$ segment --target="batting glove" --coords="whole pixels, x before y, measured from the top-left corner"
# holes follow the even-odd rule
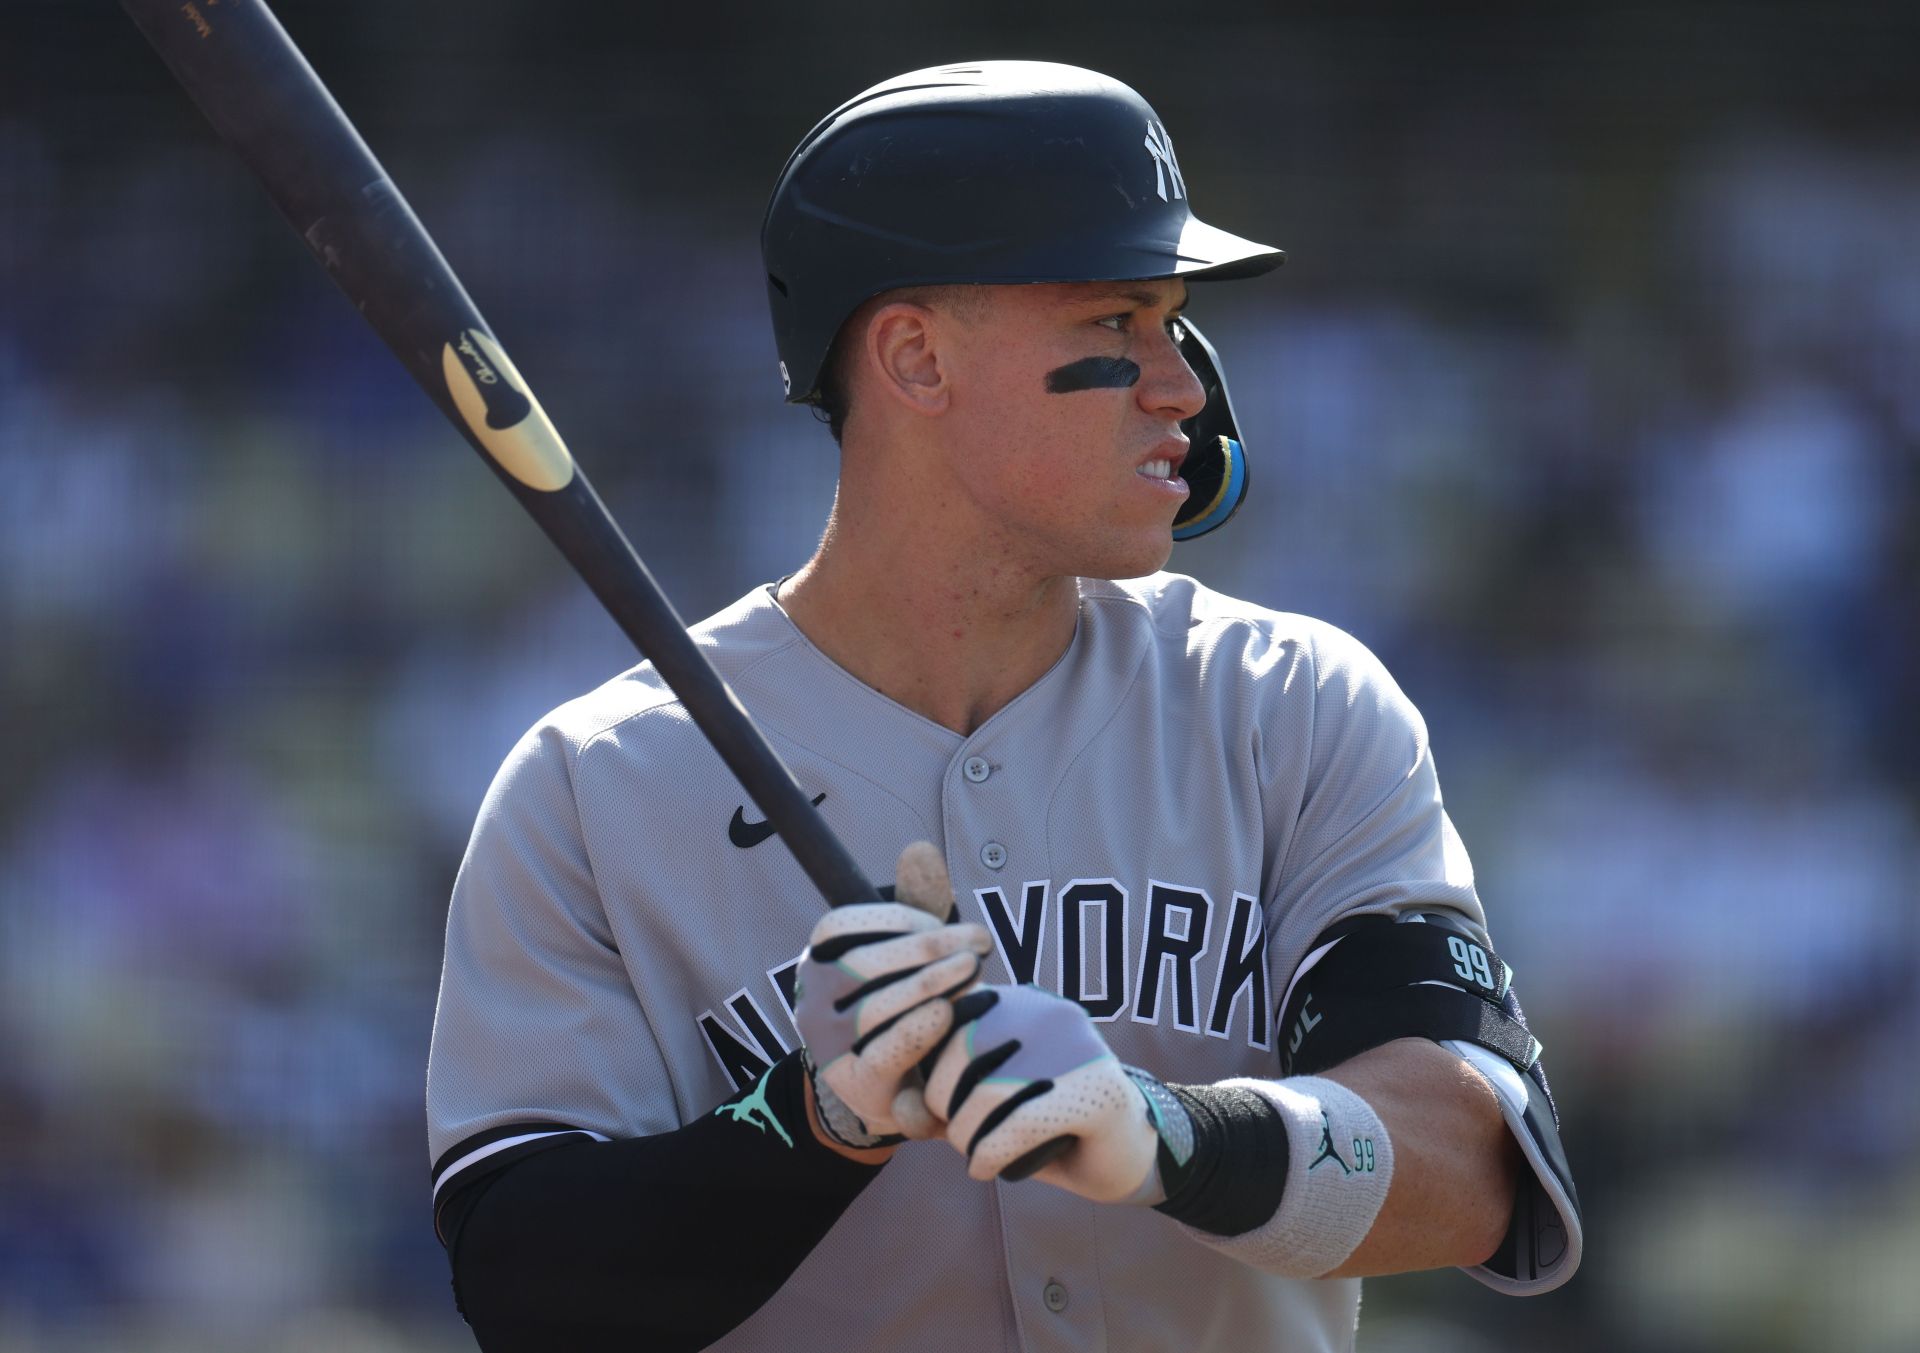
[[[1165,1198],[1157,1157],[1164,1130],[1172,1142],[1192,1128],[1183,1109],[1154,1078],[1122,1065],[1082,1007],[1036,986],[983,986],[955,1001],[956,1029],[927,1078],[927,1104],[946,1121],[946,1140],[968,1158],[968,1175],[977,1180],[1031,1176],[1094,1201],[1151,1205]]]
[[[896,902],[853,905],[832,910],[815,926],[797,972],[795,1018],[813,1074],[821,1121],[830,1135],[848,1146],[863,1147],[937,1134],[939,1126],[925,1108],[919,1064],[938,1047],[953,1026],[952,998],[976,983],[990,940],[983,925],[947,922],[954,905],[943,857],[929,842],[916,842],[901,853],[896,872]]]

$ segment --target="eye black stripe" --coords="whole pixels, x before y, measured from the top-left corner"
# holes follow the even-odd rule
[[[1064,394],[1096,389],[1129,388],[1137,384],[1141,376],[1141,367],[1124,357],[1090,356],[1054,369],[1045,376],[1045,387],[1049,393]]]

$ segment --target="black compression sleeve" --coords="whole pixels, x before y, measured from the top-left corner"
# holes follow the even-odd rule
[[[674,1132],[604,1143],[578,1140],[532,1155],[464,1187],[441,1211],[459,1304],[485,1353],[533,1353],[700,1349],[722,1337],[769,1299],[882,1167],[850,1161],[819,1144],[807,1125],[803,1069],[797,1052],[778,1062],[759,1086]]]

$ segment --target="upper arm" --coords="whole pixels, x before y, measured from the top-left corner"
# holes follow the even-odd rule
[[[569,1129],[622,1137],[677,1125],[665,1066],[609,927],[581,831],[572,788],[574,768],[568,743],[548,725],[524,737],[507,759],[486,796],[453,890],[427,1079],[427,1109],[437,1197],[455,1177],[498,1167]]]
[[[1299,767],[1284,792],[1274,793],[1268,807],[1270,829],[1286,846],[1269,884],[1268,915],[1277,921],[1276,976],[1285,981],[1305,956],[1312,940],[1339,920],[1352,915],[1438,908],[1456,912],[1477,926],[1484,921],[1467,852],[1445,811],[1424,720],[1379,660],[1358,641],[1330,626],[1311,631],[1311,732],[1305,747],[1282,749]]]

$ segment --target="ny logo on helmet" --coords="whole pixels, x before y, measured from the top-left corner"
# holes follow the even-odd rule
[[[1169,136],[1159,122],[1150,120],[1147,125],[1144,145],[1153,158],[1156,175],[1156,188],[1163,201],[1186,198],[1183,178]],[[1172,189],[1171,198],[1168,189],[1170,183]]]

